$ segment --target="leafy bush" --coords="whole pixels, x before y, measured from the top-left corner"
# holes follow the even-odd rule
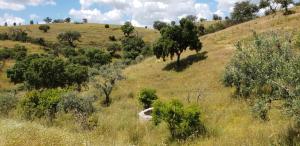
[[[184,140],[191,137],[200,135],[206,133],[206,130],[203,124],[200,119],[200,112],[197,108],[192,106],[190,107],[185,108],[181,102],[174,100],[168,103],[156,102],[155,101],[154,107],[153,114],[152,112],[153,120],[156,125],[164,121],[166,122],[170,131],[172,138],[177,139],[182,139]]]
[[[74,64],[77,64],[85,66],[89,66],[91,64],[88,57],[84,55],[79,55],[77,56],[73,56],[69,58],[69,61]]]
[[[117,57],[119,56],[116,54],[117,52],[122,50],[122,48],[120,44],[118,43],[113,43],[109,45],[107,49],[107,51],[112,55],[110,56]]]
[[[50,27],[49,25],[40,25],[39,28],[39,30],[43,31],[44,33],[49,32],[47,31],[51,28]]]
[[[9,59],[23,60],[27,55],[27,48],[26,48],[23,46],[15,45],[15,47],[13,48],[8,48],[0,49],[0,60],[8,59],[11,58]]]
[[[125,36],[125,37],[129,37],[134,31],[135,28],[134,27],[131,23],[132,22],[125,22],[123,26],[122,25],[121,29],[123,32]]]
[[[258,99],[260,100],[256,101],[255,105],[253,106],[252,111],[254,113],[255,117],[259,118],[265,121],[269,119],[268,117],[268,113],[270,109],[270,106],[268,102],[264,99]]]
[[[94,116],[89,116],[94,112],[94,108],[92,104],[92,101],[88,100],[85,98],[78,97],[75,93],[70,93],[72,94],[67,94],[63,96],[61,101],[59,102],[58,106],[59,110],[64,112],[65,113],[73,113],[76,119],[84,129],[91,129],[98,124],[98,119]]]
[[[13,41],[17,41],[26,42],[28,39],[28,35],[26,31],[21,29],[15,28],[11,29],[10,28],[8,34],[7,32],[8,36],[8,39]]]
[[[300,118],[299,110],[294,110],[299,108],[298,99],[300,95],[300,56],[298,56],[292,52],[292,45],[288,34],[283,36],[276,33],[269,33],[264,35],[258,35],[254,34],[254,39],[249,42],[240,43],[236,44],[237,50],[233,58],[226,68],[223,82],[227,86],[235,87],[236,91],[236,95],[247,98],[253,97],[259,101],[254,107],[255,111],[259,118],[266,119],[266,115],[269,109],[268,104],[274,100],[280,99],[285,101],[285,107],[289,114],[294,116],[296,124]]]
[[[19,110],[24,118],[31,120],[32,120],[36,118],[40,118],[45,117],[51,120],[55,119],[55,115],[58,111],[58,105],[61,100],[61,95],[65,94],[66,90],[60,89],[46,89],[48,90],[40,91],[42,92],[35,90],[27,93],[24,98],[20,100]]]
[[[144,89],[140,91],[138,99],[139,99],[139,100],[143,105],[144,109],[150,108],[155,100],[159,99],[158,98],[156,94],[156,90],[152,89]]]
[[[113,35],[111,36],[109,36],[109,40],[112,41],[117,41],[116,37]]]
[[[143,49],[145,45],[145,43],[142,38],[141,38],[137,36],[133,36],[129,37],[125,37],[122,41],[122,45],[124,52],[124,58],[127,59],[135,60],[135,58],[141,54]]]
[[[49,57],[43,57],[39,55],[32,55],[27,57],[22,61],[17,61],[15,65],[11,68],[7,70],[7,76],[12,82],[17,83],[21,83],[25,82],[28,87],[37,89],[44,88],[50,88],[63,87],[67,85],[77,84],[79,88],[80,85],[88,79],[88,68],[77,65],[70,64],[66,64],[62,59],[53,58]]]
[[[105,24],[105,28],[110,28],[109,24]]]
[[[8,95],[10,94],[5,94],[1,93],[0,96],[0,115],[2,115],[7,116],[12,109],[13,111],[14,107],[15,109],[18,101],[19,100],[15,97],[17,96]]]
[[[77,31],[65,31],[67,32],[63,32],[58,35],[57,38],[60,42],[65,43],[66,43],[72,47],[76,47],[75,43],[74,45],[75,41],[79,41],[80,37],[81,39],[81,34]]]
[[[94,108],[91,101],[87,100],[88,99],[81,98],[77,96],[73,93],[69,94],[67,94],[63,96],[61,101],[60,101],[58,106],[60,110],[61,110],[67,113],[72,112],[70,113],[79,114],[79,113],[83,114],[85,113],[89,115],[90,114],[94,112]]]
[[[110,63],[112,60],[111,56],[110,54],[103,51],[99,49],[87,49],[85,52],[86,57],[89,59],[90,66],[92,66],[96,64],[103,65]]]
[[[64,48],[62,49],[62,53],[65,57],[69,58],[69,57],[78,55],[75,49],[76,48],[69,47]]]

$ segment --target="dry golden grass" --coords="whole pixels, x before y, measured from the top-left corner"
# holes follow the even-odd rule
[[[234,48],[233,44],[238,40],[248,38],[254,30],[260,33],[265,31],[278,30],[298,31],[300,20],[300,10],[298,6],[296,14],[285,17],[280,14],[260,18],[246,23],[231,27],[219,32],[205,36],[201,38],[204,47],[202,51],[207,51],[207,58],[193,63],[188,67],[180,72],[163,70],[171,61],[164,62],[158,61],[153,57],[147,59],[139,64],[128,67],[124,72],[126,76],[126,80],[121,81],[113,93],[113,102],[110,107],[104,108],[97,104],[97,115],[99,118],[99,125],[95,130],[87,132],[80,133],[68,130],[52,128],[47,128],[35,123],[26,123],[7,120],[0,121],[0,140],[3,145],[82,145],[85,143],[92,145],[200,145],[215,146],[223,145],[227,146],[238,145],[251,145],[266,146],[276,142],[281,133],[286,129],[290,120],[282,114],[279,108],[273,108],[270,113],[270,121],[264,122],[254,119],[251,115],[249,104],[245,101],[232,98],[233,89],[225,88],[221,82],[225,67],[234,53]],[[136,97],[132,98],[141,88],[152,88],[156,89],[161,100],[169,100],[173,98],[178,99],[189,105],[187,97],[190,92],[190,103],[200,105],[203,114],[202,117],[209,130],[209,136],[195,139],[182,144],[168,142],[168,132],[165,125],[156,127],[149,123],[140,123],[136,114],[143,108],[138,103]],[[200,89],[203,94],[198,103],[192,91]],[[183,54],[182,59],[194,54],[194,52],[188,51]],[[2,125],[9,122],[15,123],[21,127]],[[92,89],[87,92],[97,93],[97,91]],[[73,124],[69,122],[70,130]],[[11,143],[8,141],[15,141],[17,138],[17,142]]]
[[[119,25],[110,25],[110,28],[105,29],[107,28],[103,27],[106,25],[98,24],[49,24],[51,28],[46,34],[38,29],[39,25],[38,25],[17,26],[17,28],[21,28],[27,31],[29,35],[29,36],[36,37],[43,37],[46,41],[55,42],[57,41],[57,35],[62,32],[67,31],[77,31],[81,33],[82,37],[79,43],[79,47],[85,47],[89,46],[96,47],[104,47],[110,42],[109,40],[109,36],[114,35],[117,39],[121,39],[123,36],[123,34],[121,30]],[[160,33],[151,29],[137,28],[136,27],[136,32],[139,36],[143,37],[144,41],[149,43],[154,41]],[[9,27],[0,27],[0,32],[3,32],[8,31]]]

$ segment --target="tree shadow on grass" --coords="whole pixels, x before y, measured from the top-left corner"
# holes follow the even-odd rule
[[[204,52],[195,54],[193,55],[191,55],[181,60],[180,59],[180,64],[181,65],[177,66],[177,62],[176,61],[168,64],[168,65],[163,68],[164,71],[169,71],[173,70],[177,72],[181,72],[188,68],[190,66],[197,62],[204,60],[208,58],[207,53],[209,52],[205,51]]]

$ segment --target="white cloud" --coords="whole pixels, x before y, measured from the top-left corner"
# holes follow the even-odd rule
[[[77,19],[81,19],[85,18],[88,19],[89,22],[93,22],[95,23],[99,22],[108,23],[120,23],[122,19],[122,14],[120,10],[114,9],[105,13],[102,13],[100,10],[96,9],[91,9],[93,10],[88,9],[84,9],[78,10],[72,9],[69,11],[69,15]]]
[[[9,23],[7,24],[9,25],[13,25],[14,22],[18,24],[20,24],[18,23],[24,24],[25,20],[21,18],[17,17],[14,16],[6,13],[2,16],[0,16],[0,22],[2,22],[4,23],[0,25],[4,25],[5,22]]]
[[[159,20],[169,22],[173,20],[177,21],[179,19],[183,16],[190,15],[195,15],[202,18],[207,18],[211,17],[212,13],[208,4],[200,3],[196,2],[196,0],[80,0],[81,8],[80,10],[71,9],[69,13],[72,16],[76,18],[87,18],[91,22],[98,22],[102,23],[107,22],[118,22],[120,23],[126,20],[132,21],[133,24],[139,26],[152,25],[153,21]],[[95,5],[102,5],[113,8],[112,10],[103,13],[98,9],[92,9],[90,8]]]
[[[30,6],[47,5],[54,5],[56,4],[54,0],[0,0],[0,9],[10,10],[17,11],[23,10],[26,9],[26,6]]]
[[[35,14],[32,14],[29,16],[31,20],[36,20],[40,17],[39,16]]]

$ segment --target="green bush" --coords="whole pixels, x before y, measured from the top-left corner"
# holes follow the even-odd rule
[[[205,134],[206,133],[206,129],[204,125],[200,119],[200,112],[197,108],[193,106],[185,108],[181,102],[174,100],[168,103],[156,102],[155,101],[153,113],[152,114],[155,125],[157,125],[163,121],[167,123],[169,129],[172,137],[174,139],[184,140],[188,138],[194,137]]]
[[[1,93],[0,98],[0,115],[2,115],[7,116],[11,110],[15,109],[18,102],[18,98],[17,100],[16,96],[8,95],[10,94],[5,94]]]
[[[142,103],[144,108],[145,109],[150,108],[155,100],[159,99],[158,98],[156,94],[156,90],[152,89],[144,89],[140,91],[138,99],[139,99],[140,103]]]
[[[44,33],[49,32],[47,31],[51,28],[50,27],[49,25],[40,25],[39,28],[39,30],[43,31]]]
[[[93,111],[94,113],[94,108],[92,104],[92,101],[87,99],[87,98],[78,97],[75,93],[64,95],[58,106],[59,110],[65,113],[70,113],[74,115],[76,119],[77,123],[79,123],[83,129],[93,129],[96,125],[97,127],[98,119],[95,115],[92,115]]]
[[[112,41],[117,41],[116,37],[113,35],[111,36],[109,36],[109,40]]]
[[[82,114],[86,114],[89,115],[93,113],[94,112],[94,108],[92,104],[92,101],[88,100],[87,99],[78,97],[75,93],[70,93],[72,94],[67,94],[63,96],[61,101],[60,101],[58,106],[60,110],[66,113]]]
[[[94,49],[95,48],[91,49],[87,49],[85,52],[85,56],[89,59],[90,66],[96,65],[99,64],[97,65],[102,65],[109,64],[112,60],[112,58],[110,54],[99,49]]]
[[[68,58],[73,56],[77,56],[78,55],[75,49],[76,48],[69,47],[65,47],[67,48],[63,48],[62,51],[61,51],[64,56]]]
[[[264,99],[260,99],[257,101],[256,102],[252,108],[252,111],[255,117],[259,118],[265,121],[266,121],[270,118],[268,118],[268,113],[270,109],[270,106],[268,102]]]
[[[285,108],[288,113],[294,117],[296,123],[298,123],[300,118],[299,110],[294,110],[299,108],[298,98],[300,95],[300,56],[293,52],[292,45],[288,34],[280,35],[276,33],[268,33],[261,35],[254,35],[254,39],[236,45],[237,50],[230,63],[226,68],[223,82],[226,86],[235,87],[237,96],[243,97],[251,100],[252,99],[259,101],[253,108],[255,113],[263,120],[267,120],[267,113],[273,100],[283,100],[285,103]]]
[[[141,55],[142,52],[144,47],[145,47],[145,43],[142,38],[141,38],[137,36],[133,36],[129,37],[125,37],[122,41],[122,47],[124,51],[124,58],[127,59],[135,60],[136,57],[140,55]]]
[[[17,83],[22,83],[24,82],[27,87],[36,89],[47,88],[51,88],[64,87],[70,85],[77,84],[80,90],[81,84],[88,80],[88,68],[78,65],[68,64],[61,59],[46,56],[34,55],[30,55],[21,61],[17,61],[15,65],[11,68],[7,70],[7,76],[12,82]]]
[[[27,48],[26,48],[23,46],[15,45],[15,47],[13,48],[8,48],[0,49],[0,60],[9,59],[23,60],[27,55]]]
[[[55,115],[58,111],[58,105],[61,100],[61,96],[67,92],[67,90],[61,89],[48,89],[43,91],[39,91],[35,90],[27,93],[21,100],[19,106],[19,110],[24,118],[29,119],[27,120],[32,120],[36,118],[40,118],[44,117],[50,119],[50,121],[54,119]]]
[[[105,24],[105,28],[110,28],[110,25],[109,24]]]

